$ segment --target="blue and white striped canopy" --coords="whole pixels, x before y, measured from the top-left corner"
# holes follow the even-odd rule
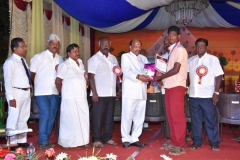
[[[108,33],[120,33],[129,31],[134,30],[144,29],[153,30],[163,30],[167,29],[170,25],[176,25],[175,17],[166,11],[164,6],[169,4],[175,0],[54,0],[63,10],[73,17],[82,22],[97,30]],[[192,22],[186,26],[202,28],[206,27],[216,27],[214,28],[222,27],[226,28],[239,27],[240,25],[240,0],[233,0],[229,1],[223,0],[210,0],[210,5],[204,10],[196,17],[194,17]]]

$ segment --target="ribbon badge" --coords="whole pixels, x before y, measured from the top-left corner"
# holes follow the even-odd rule
[[[208,71],[208,68],[206,66],[203,65],[199,66],[196,70],[196,72],[199,77],[198,84],[201,84],[201,81],[202,77],[206,75]]]
[[[113,72],[118,78],[118,83],[121,83],[122,81],[122,69],[118,66],[114,66],[113,68]]]

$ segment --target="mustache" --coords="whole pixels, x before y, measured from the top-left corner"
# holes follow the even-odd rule
[[[104,50],[108,50],[109,52],[109,49],[108,48],[104,48]]]

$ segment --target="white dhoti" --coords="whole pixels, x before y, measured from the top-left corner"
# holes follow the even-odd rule
[[[85,145],[89,143],[89,109],[86,97],[77,97],[79,98],[63,99],[62,98],[60,113],[60,127],[58,143],[62,146],[65,147],[74,147],[81,146]]]

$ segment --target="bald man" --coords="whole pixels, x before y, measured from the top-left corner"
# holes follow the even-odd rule
[[[145,118],[145,112],[147,96],[147,83],[144,82],[149,81],[148,77],[144,75],[143,68],[144,68],[144,64],[148,63],[147,58],[140,54],[142,45],[140,39],[133,39],[130,43],[130,52],[122,55],[121,61],[121,65],[123,73],[122,94],[122,104],[121,131],[123,146],[124,148],[128,148],[130,145],[139,147],[143,147],[145,145],[139,141],[139,137],[142,132],[143,123]],[[133,121],[132,132],[130,136],[130,130]]]

